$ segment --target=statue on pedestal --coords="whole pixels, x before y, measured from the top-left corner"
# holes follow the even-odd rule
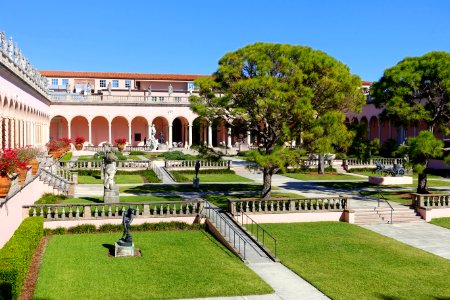
[[[104,188],[104,203],[110,203],[119,202],[119,194],[118,187],[115,183],[114,178],[116,171],[116,162],[117,158],[111,149],[111,145],[106,144],[102,147],[104,147],[104,151],[105,155],[103,159],[103,166],[102,168]]]
[[[173,88],[171,84],[169,84],[168,91],[168,92],[170,96],[173,92]]]
[[[123,212],[122,224],[124,227],[124,231],[122,237],[117,243],[118,245],[123,246],[132,246],[133,242],[132,241],[132,236],[130,232],[129,233],[129,228],[133,220],[135,212],[133,208],[129,207],[126,211]]]
[[[108,91],[108,95],[111,96],[111,82],[109,82],[107,87]]]
[[[159,144],[158,141],[155,136],[156,136],[156,129],[154,124],[153,123],[150,130],[149,143],[153,151],[154,150],[158,147]]]

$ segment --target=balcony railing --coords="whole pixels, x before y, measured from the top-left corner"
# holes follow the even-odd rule
[[[140,103],[150,105],[173,104],[189,104],[189,97],[184,96],[170,95],[166,93],[165,95],[147,96],[139,95],[141,96],[133,95],[86,95],[66,93],[52,93],[48,96],[52,102],[57,102],[62,103],[66,102],[71,104],[76,103],[90,104],[91,103]]]

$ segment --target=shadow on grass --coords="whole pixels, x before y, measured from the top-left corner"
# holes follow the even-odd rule
[[[103,247],[107,249],[108,249],[109,254],[110,256],[114,256],[115,254],[115,246],[111,244],[102,244]]]
[[[190,185],[144,185],[126,188],[123,192],[134,194],[151,193],[151,192],[156,193],[181,192],[221,192],[244,191],[259,191],[262,189],[262,185],[252,184],[200,184],[199,188],[195,189]]]

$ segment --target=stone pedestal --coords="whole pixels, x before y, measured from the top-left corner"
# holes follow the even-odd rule
[[[194,177],[193,180],[193,188],[199,188],[199,178]]]
[[[403,176],[397,177],[387,176],[383,177],[379,176],[369,176],[368,181],[369,183],[377,185],[397,185],[412,184],[413,182],[413,178],[409,176]]]
[[[164,143],[160,143],[158,146],[158,150],[168,150],[168,145]]]
[[[123,246],[119,245],[116,241],[115,246],[115,257],[120,257],[135,256],[135,252],[134,243],[130,246]]]
[[[113,190],[109,190],[105,188],[104,189],[104,203],[115,203],[119,202],[119,192],[117,184],[116,186],[114,186]]]

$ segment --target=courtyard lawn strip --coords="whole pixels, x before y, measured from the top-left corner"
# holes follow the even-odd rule
[[[124,299],[167,299],[262,294],[272,293],[272,289],[244,264],[211,236],[203,231],[168,231],[166,232],[133,232],[133,239],[136,247],[142,250],[142,257],[114,258],[108,256],[108,249],[120,238],[120,234],[94,234],[53,236],[50,240],[44,255],[34,296],[37,299]]]
[[[200,183],[205,182],[253,182],[253,180],[234,174],[198,174],[198,178],[200,179]],[[180,172],[176,178],[177,178],[177,182],[192,182],[195,175]]]
[[[325,180],[359,180],[363,181],[367,179],[361,178],[359,178],[355,176],[342,174],[334,173],[317,174],[309,172],[307,173],[284,173],[279,175],[281,175],[295,179],[300,180],[308,181]]]
[[[120,202],[150,202],[173,201],[178,201],[185,200],[181,196],[175,195],[160,196],[146,195],[140,196],[120,196]],[[62,204],[84,204],[82,203],[91,204],[103,204],[103,197],[81,197],[79,198],[71,198],[63,201]]]
[[[191,184],[179,184],[175,185],[171,184],[165,185],[162,184],[156,185],[147,184],[138,186],[134,186],[130,187],[124,186],[119,187],[119,191],[132,194],[153,193],[190,192],[223,192],[246,191],[262,191],[262,185],[258,184],[239,184],[235,183],[227,184],[208,184],[210,183],[202,184],[201,182],[199,188],[194,189]],[[272,190],[277,190],[278,188],[272,186]]]
[[[313,223],[265,224],[261,225],[276,238],[278,242],[277,254],[282,263],[311,283],[332,299],[446,299],[450,294],[450,261],[357,226],[341,222],[317,222]]]
[[[139,175],[116,175],[114,178],[116,184],[125,184],[130,183],[128,184],[144,183],[144,179]],[[103,184],[103,180],[94,176],[89,176],[82,175],[78,176],[78,183],[81,184]]]
[[[430,223],[435,225],[450,229],[450,217],[445,217],[443,218],[435,218],[430,221]]]

